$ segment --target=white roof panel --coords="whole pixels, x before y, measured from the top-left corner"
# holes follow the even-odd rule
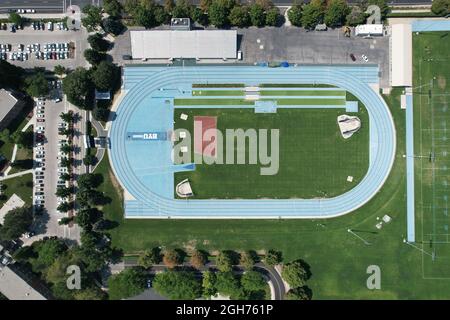
[[[412,86],[412,30],[410,24],[393,24],[391,31],[391,86]]]
[[[170,30],[154,30],[150,31],[130,31],[131,37],[132,54],[133,58],[138,59],[146,58],[151,59],[186,58],[220,59],[225,58],[235,59],[237,52],[237,34],[236,30],[196,30],[192,31]]]

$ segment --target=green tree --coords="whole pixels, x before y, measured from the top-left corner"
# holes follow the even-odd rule
[[[344,0],[331,0],[328,2],[328,6],[324,16],[324,22],[327,26],[332,27],[332,28],[341,26],[345,23],[345,19],[349,12],[349,8],[347,2]]]
[[[101,174],[87,173],[86,174],[82,174],[78,176],[77,181],[78,187],[81,189],[94,189],[98,187],[103,181],[103,177]]]
[[[303,6],[302,17],[301,16],[302,25],[305,29],[309,29],[310,30],[315,28],[317,24],[320,24],[323,20],[323,10],[321,6],[316,3],[312,2],[308,4]]]
[[[302,6],[300,3],[296,2],[295,2],[293,6],[289,9],[288,14],[288,18],[292,25],[299,27],[302,26],[302,20],[301,22],[302,14]]]
[[[68,248],[62,239],[54,238],[49,238],[44,240],[40,240],[32,244],[33,248],[37,255],[38,256],[30,261],[34,272],[42,272],[46,270],[60,257],[66,252]]]
[[[229,296],[233,299],[241,299],[243,295],[243,290],[240,285],[239,281],[236,277],[232,272],[218,272],[216,275],[216,281],[215,286],[217,291],[223,295]]]
[[[155,247],[150,250],[146,250],[139,255],[138,260],[137,262],[139,266],[141,266],[145,268],[149,268],[155,264],[159,264],[161,262],[162,258],[161,252],[160,248],[156,247]]]
[[[90,106],[92,97],[93,85],[89,75],[89,71],[83,68],[79,67],[72,72],[67,75],[63,80],[63,91],[66,95],[69,102],[83,109],[90,109]]]
[[[231,11],[236,4],[235,0],[212,0],[211,4],[209,5],[208,12],[210,23],[219,28],[225,27],[225,26],[229,25],[229,21],[228,17],[229,17]]]
[[[13,139],[15,143],[20,147],[18,148],[32,148],[34,139],[34,135],[33,131],[26,131],[24,132],[20,131],[13,134]]]
[[[289,284],[291,288],[301,287],[305,285],[306,281],[310,278],[310,273],[305,264],[302,260],[297,260],[287,264],[283,266],[282,272],[282,276],[285,281]]]
[[[196,277],[195,273],[190,271],[173,271],[169,270],[169,271],[156,274],[153,284],[154,289],[159,293],[164,296],[174,300],[192,300],[200,297],[202,292],[201,288],[201,284],[200,280]]]
[[[27,232],[33,221],[33,217],[31,209],[28,207],[24,207],[11,210],[5,215],[3,225],[0,226],[0,240],[13,240],[19,238],[23,233]]]
[[[109,289],[109,298],[112,300],[116,300],[128,298],[137,295],[145,290],[146,284],[147,275],[145,269],[138,267],[134,267],[123,270],[121,273],[111,276],[108,281]]]
[[[175,6],[172,10],[172,17],[175,18],[190,18],[192,14],[193,7],[191,3],[187,0],[177,0]]]
[[[267,285],[266,282],[261,274],[261,273],[254,271],[247,271],[242,275],[241,280],[241,284],[244,289],[251,292],[256,291],[264,290]]]
[[[222,272],[228,272],[232,270],[233,263],[234,263],[233,259],[232,252],[228,251],[220,251],[216,258],[216,268]]]
[[[103,0],[103,8],[108,15],[115,17],[120,17],[123,9],[122,5],[119,1],[115,0]]]
[[[61,186],[56,189],[55,195],[62,198],[68,197],[71,193],[72,195],[72,188],[64,187]]]
[[[106,32],[115,36],[119,35],[120,34],[124,31],[125,27],[122,23],[120,19],[113,17],[109,17],[102,20],[102,26],[105,32]]]
[[[84,15],[82,19],[81,20],[82,24],[90,33],[99,27],[102,21],[102,19],[101,8],[93,5],[87,5],[83,7],[82,12]]]
[[[282,253],[279,251],[272,250],[268,250],[268,251],[265,257],[265,263],[270,266],[274,266],[281,263],[282,261]]]
[[[139,5],[134,9],[132,15],[134,20],[136,24],[143,26],[146,28],[152,28],[158,26],[161,22],[156,19],[156,9],[158,6],[152,2],[151,4],[146,7]]]
[[[248,10],[249,10],[247,6],[242,6],[238,5],[240,6],[235,6],[231,11],[229,16],[229,20],[232,25],[240,28],[244,28],[249,26],[250,24],[250,18]]]
[[[241,252],[239,264],[245,268],[243,269],[249,270],[253,269],[254,266],[256,262],[256,254],[253,252],[249,251]]]
[[[73,222],[74,220],[74,216],[70,216],[72,217],[62,217],[61,220],[59,220],[58,224],[61,225],[67,225]]]
[[[155,20],[157,25],[167,24],[170,23],[170,19],[171,17],[165,10],[163,6],[159,5],[157,5],[154,10],[154,14]]]
[[[311,300],[312,296],[312,292],[310,288],[306,286],[301,287],[290,289],[289,292],[285,295],[285,299],[288,300]]]
[[[71,179],[71,175],[68,173],[63,173],[62,175],[61,173],[60,179],[64,181],[69,181]]]
[[[87,61],[92,65],[97,65],[101,62],[105,60],[106,60],[106,54],[102,53],[92,49],[86,49],[84,52],[84,56]]]
[[[73,122],[74,118],[73,112],[71,111],[69,111],[65,113],[63,111],[60,115],[61,120],[62,120],[67,123]]]
[[[25,72],[22,68],[11,64],[4,60],[0,60],[0,87],[4,88],[6,87],[11,88],[17,90],[21,89],[23,85],[23,77]]]
[[[106,108],[97,106],[93,108],[92,114],[94,118],[95,119],[99,121],[104,121],[104,122],[108,121],[110,112],[108,108]]]
[[[208,15],[203,12],[200,8],[197,7],[196,6],[192,12],[192,19],[201,25],[206,26],[210,23],[209,22]]]
[[[212,296],[213,296],[217,293],[216,286],[216,274],[208,270],[203,273],[202,283],[203,293],[203,297],[207,298],[208,299]]]
[[[266,22],[265,20],[266,25],[271,26],[278,26],[282,24],[283,20],[283,16],[281,16],[278,8],[277,7],[273,7],[266,11]]]
[[[110,43],[102,37],[99,33],[95,33],[95,34],[89,36],[88,38],[88,42],[93,50],[104,52],[107,51],[110,45]]]
[[[76,290],[74,294],[74,299],[77,300],[95,301],[96,300],[105,300],[107,296],[106,295],[100,288],[93,286],[80,290]]]
[[[364,10],[365,9],[360,6],[356,5],[357,6],[352,6],[352,7],[349,14],[347,15],[346,19],[346,23],[351,26],[355,26],[360,24],[364,24],[366,20],[367,15],[364,11]]]
[[[14,24],[17,25],[22,25],[23,23],[23,18],[18,14],[14,12],[13,12],[9,14],[9,21]]]
[[[102,212],[95,208],[83,208],[79,210],[75,218],[75,222],[83,228],[88,227],[88,228],[98,221],[102,216]]]
[[[252,25],[258,27],[264,27],[266,18],[264,8],[260,5],[256,3],[253,3],[249,8],[249,12],[250,20]]]
[[[87,166],[91,166],[96,164],[98,159],[97,158],[95,155],[91,154],[86,154],[84,158],[83,159],[83,164]]]
[[[67,69],[61,65],[56,65],[54,68],[54,73],[59,76],[62,76],[66,74],[67,73]]]
[[[431,11],[435,14],[441,16],[445,16],[449,14],[450,12],[450,0],[433,0],[432,2]]]
[[[64,167],[69,167],[71,163],[71,160],[67,157],[63,157],[61,160],[61,166]]]
[[[44,97],[48,95],[49,91],[48,81],[47,80],[43,72],[38,72],[25,78],[25,81],[26,91],[30,96],[35,97]]]
[[[108,91],[114,88],[119,80],[119,70],[115,65],[110,62],[102,61],[98,65],[92,73],[92,80],[96,88],[101,91]]]
[[[72,150],[72,146],[68,145],[64,145],[59,149],[65,154],[67,154],[71,152]]]

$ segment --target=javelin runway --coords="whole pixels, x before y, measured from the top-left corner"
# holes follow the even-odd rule
[[[375,82],[369,68],[365,67],[302,66],[289,68],[273,68],[230,66],[205,66],[203,67],[172,67],[149,71],[147,77],[143,76],[140,68],[142,78],[132,86],[120,104],[110,132],[111,147],[110,152],[110,159],[114,172],[122,185],[135,200],[125,200],[125,214],[127,218],[285,218],[327,218],[339,216],[353,211],[369,201],[382,187],[389,174],[393,164],[396,145],[395,129],[391,114],[383,99],[367,84]],[[189,88],[194,83],[244,83],[248,85],[255,85],[263,83],[271,83],[328,84],[337,86],[350,92],[360,99],[368,111],[370,122],[370,158],[368,172],[361,182],[351,190],[334,198],[272,200],[268,199],[252,200],[174,200],[172,183],[172,197],[151,188],[159,183],[158,177],[162,175],[160,167],[149,165],[144,174],[135,167],[142,162],[139,155],[146,152],[144,148],[131,148],[126,136],[135,121],[141,121],[149,131],[160,128],[163,118],[151,112],[157,108],[169,111],[173,117],[173,104],[153,106],[145,98],[162,92],[166,88]],[[148,161],[155,163],[160,155],[156,152],[146,155]],[[173,173],[169,172],[165,175],[173,177]]]

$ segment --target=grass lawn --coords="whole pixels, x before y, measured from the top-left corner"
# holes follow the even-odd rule
[[[32,204],[32,173],[21,176],[9,179],[2,182],[6,187],[4,193],[7,199],[3,200],[0,200],[0,207],[15,193],[24,201],[25,201],[28,206]]]
[[[29,120],[26,117],[31,110],[29,105],[23,107],[23,111],[13,120],[11,122],[7,128],[9,132],[9,137],[17,131],[17,132],[21,131],[23,127],[27,124]],[[14,142],[10,139],[5,139],[0,141],[0,153],[4,155],[10,161],[12,156],[14,146]]]
[[[240,99],[230,98],[232,99],[210,98],[201,99],[191,98],[181,98],[177,99],[174,99],[174,106],[185,106],[200,105],[204,106],[227,105],[246,105],[253,106],[255,102],[251,100]],[[344,95],[342,99],[326,99],[304,98],[300,98],[286,99],[282,98],[270,99],[259,99],[262,100],[276,101],[278,105],[316,105],[320,106],[333,105],[345,105]]]
[[[450,234],[449,230],[450,222],[449,212],[450,176],[450,137],[447,132],[450,125],[450,112],[448,108],[450,101],[450,44],[448,32],[426,32],[428,33],[413,34],[414,87],[419,88],[414,93],[414,104],[415,154],[423,157],[415,159],[416,209],[416,221],[422,222],[416,229],[416,240],[422,242],[426,251],[435,253],[436,257],[434,261],[425,254],[423,258],[424,277],[450,278]]]
[[[345,97],[346,92],[342,90],[262,90],[258,93],[262,96],[341,96]]]
[[[187,129],[193,135],[193,124],[194,116],[217,116],[217,127],[223,133],[228,129],[280,129],[279,151],[279,172],[275,175],[260,175],[261,164],[250,165],[234,164],[213,165],[197,164],[195,171],[175,173],[175,184],[189,177],[196,198],[284,198],[302,198],[331,197],[341,194],[357,185],[367,172],[369,160],[368,152],[369,128],[367,111],[361,106],[359,114],[363,125],[359,132],[347,140],[342,138],[336,120],[338,115],[344,113],[344,110],[334,109],[278,109],[277,113],[265,114],[255,113],[253,109],[175,109],[174,119],[179,119],[181,112],[189,115],[188,121],[176,121],[174,129]],[[350,175],[355,178],[351,184],[345,180]],[[248,160],[248,144],[247,142],[246,153]]]

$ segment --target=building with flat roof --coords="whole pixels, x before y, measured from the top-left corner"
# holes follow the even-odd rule
[[[231,30],[154,30],[148,31],[144,30],[142,31],[131,31],[131,46],[133,59],[174,59],[178,58],[193,59],[236,59],[237,53],[237,30]]]
[[[393,24],[391,27],[390,52],[390,70],[391,86],[395,87],[412,86],[412,28],[410,24]]]
[[[33,287],[10,266],[11,265],[4,266],[0,263],[0,292],[10,300],[47,300],[47,298]]]
[[[23,101],[22,101],[15,95],[10,91],[4,89],[0,89],[0,131],[6,128],[9,124],[17,115],[22,109],[24,105]]]

